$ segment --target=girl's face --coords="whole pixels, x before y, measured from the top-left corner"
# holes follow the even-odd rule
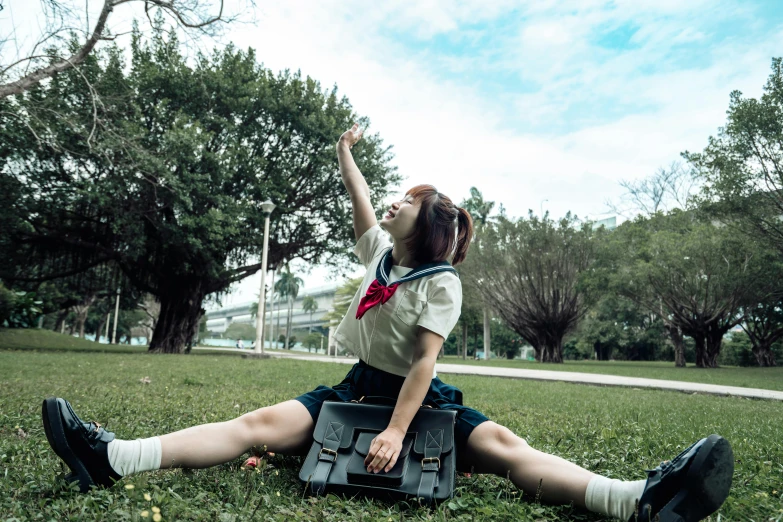
[[[400,201],[393,203],[385,216],[381,219],[380,226],[390,234],[394,238],[400,240],[404,239],[412,234],[416,220],[420,210],[420,204],[414,201],[413,196],[407,195]]]

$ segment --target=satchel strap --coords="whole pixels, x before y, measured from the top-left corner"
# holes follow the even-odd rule
[[[327,480],[331,471],[332,467],[336,460],[344,430],[344,424],[336,421],[331,421],[327,427],[323,441],[323,445],[318,455],[318,462],[310,481],[310,486],[311,494],[315,495],[319,495],[323,493],[325,489]]]
[[[438,487],[440,466],[441,464],[440,457],[442,453],[443,445],[443,429],[427,430],[424,451],[424,457],[422,460],[422,471],[417,496],[423,499],[427,503],[432,503],[435,488]]]

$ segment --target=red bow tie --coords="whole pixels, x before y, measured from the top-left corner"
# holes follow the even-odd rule
[[[357,309],[356,319],[361,319],[364,314],[371,308],[380,303],[382,304],[387,302],[392,296],[399,284],[392,284],[388,286],[383,286],[376,278],[372,283],[368,289],[365,296],[361,298],[360,302]]]

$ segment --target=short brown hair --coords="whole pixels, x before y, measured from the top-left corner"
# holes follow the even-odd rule
[[[413,187],[405,194],[412,196],[416,202],[420,204],[420,210],[414,226],[414,232],[405,239],[406,246],[418,263],[429,263],[445,261],[453,254],[452,265],[456,265],[464,260],[471,240],[473,236],[473,226],[471,216],[465,209],[457,207],[448,197],[438,191],[434,186],[424,184]]]

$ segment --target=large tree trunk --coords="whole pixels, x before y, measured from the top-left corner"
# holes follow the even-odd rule
[[[705,367],[710,368],[718,368],[718,358],[722,345],[723,337],[728,329],[715,329],[707,334],[706,339]]]
[[[155,353],[171,353],[180,354],[184,352],[186,347],[192,342],[200,321],[205,311],[201,306],[205,295],[200,282],[189,280],[177,280],[171,282],[167,289],[160,297],[160,313],[149,346],[149,351]]]
[[[466,321],[462,321],[462,338],[463,360],[467,360],[468,342],[468,326]]]
[[[478,350],[478,329],[477,325],[474,324],[474,333],[473,337],[474,345],[474,353],[477,354]]]
[[[693,336],[695,342],[696,360],[696,366],[702,368],[717,368],[717,358],[720,351],[722,340],[722,333],[713,331],[705,333],[699,332]]]
[[[523,336],[524,339],[525,337],[534,349],[534,358],[536,362],[542,362],[544,349],[542,348],[543,342],[542,344],[537,336],[532,336],[529,338]]]
[[[97,297],[93,294],[88,296],[80,303],[74,306],[73,309],[76,316],[75,321],[75,328],[78,330],[80,339],[85,337],[85,324],[90,307],[94,302]]]
[[[559,329],[551,329],[544,334],[541,344],[541,362],[548,363],[563,363],[563,336]]]
[[[664,324],[664,327],[669,335],[674,349],[675,367],[686,367],[686,363],[685,359],[683,337],[682,333],[679,327],[672,325],[668,325]]]
[[[694,340],[695,347],[696,367],[705,367],[706,342],[705,337],[702,333],[698,333],[691,336]]]
[[[600,361],[606,361],[610,359],[611,351],[611,345],[606,344],[599,341],[594,342],[594,350],[596,355],[596,359]]]
[[[66,309],[59,311],[57,314],[55,325],[53,331],[60,333],[64,333],[65,320],[69,313],[69,309],[67,307]]]
[[[548,343],[543,347],[541,358],[541,362],[548,363],[563,363],[562,350],[562,342],[556,342]]]
[[[483,312],[483,339],[485,355],[485,359],[490,359],[491,350],[490,327],[491,327],[489,310],[485,304]]]
[[[289,345],[291,334],[292,319],[292,315],[294,300],[292,296],[289,296],[288,302],[288,308],[286,332],[284,349],[290,349]]]
[[[754,346],[752,349],[754,355],[760,367],[772,367],[776,366],[776,362],[774,354],[771,350],[771,343],[765,343],[764,345]]]

